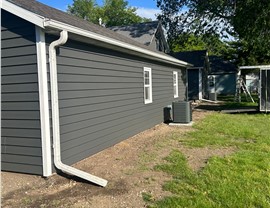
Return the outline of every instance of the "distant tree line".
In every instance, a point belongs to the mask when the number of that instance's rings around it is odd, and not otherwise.
[[[151,21],[151,19],[141,17],[138,15],[136,13],[137,8],[129,6],[127,1],[123,0],[104,0],[104,4],[101,6],[98,5],[95,0],[74,0],[72,5],[68,5],[67,12],[71,14],[96,24],[101,24],[106,27],[117,26],[127,25],[144,22]]]
[[[198,47],[203,44],[212,50],[216,44],[217,48],[213,50],[219,53],[221,52],[229,59],[233,60],[239,65],[270,64],[270,0],[193,0],[157,0],[157,6],[163,11],[159,17],[168,32],[169,43],[175,51],[181,49],[183,45],[193,44],[195,39],[199,43]],[[225,43],[220,45],[218,39]]]

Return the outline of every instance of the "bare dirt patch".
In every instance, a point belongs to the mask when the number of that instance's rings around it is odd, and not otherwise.
[[[132,207],[136,208],[147,207],[143,199],[142,193],[150,194],[155,199],[159,199],[171,193],[162,190],[162,184],[171,178],[164,173],[155,171],[153,167],[161,162],[172,150],[177,148],[186,155],[189,164],[192,169],[196,171],[204,166],[209,157],[215,155],[224,156],[233,152],[233,148],[216,149],[204,148],[190,148],[182,146],[174,137],[183,135],[188,131],[194,130],[192,127],[177,127],[160,124],[99,153],[76,164],[75,167],[108,180],[109,182],[106,188],[102,188],[82,181],[76,178],[70,177],[66,178],[58,175],[54,175],[46,179],[40,177],[21,174],[2,172],[2,207],[69,207],[122,208]],[[203,119],[209,112],[199,112],[193,111],[193,120],[195,123],[199,120]]]

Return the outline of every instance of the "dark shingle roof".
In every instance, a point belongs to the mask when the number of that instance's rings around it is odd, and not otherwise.
[[[85,34],[95,34],[93,40],[97,43],[101,46],[112,48],[116,50],[125,51],[131,54],[135,54],[139,56],[148,58],[154,60],[159,60],[163,62],[184,66],[188,66],[190,64],[174,58],[162,52],[157,51],[148,46],[142,44],[129,38],[101,26],[94,24],[82,19],[59,10],[53,8],[39,2],[35,0],[5,0],[25,10],[37,15],[37,17],[33,17],[39,19],[38,24],[45,24],[45,29],[50,29],[48,30],[49,34],[55,32],[51,29],[49,24],[47,28],[45,23],[54,22],[59,22],[60,28],[63,24],[67,31],[70,26],[71,32],[75,35],[73,38],[80,41],[84,41],[91,42],[92,40],[86,40],[83,38],[81,39],[75,36],[77,35],[81,36],[88,38],[88,36],[83,35],[79,32],[87,32]],[[57,26],[53,27],[57,30]],[[29,18],[28,21],[32,22]],[[98,41],[102,41],[99,44]],[[43,23],[40,22],[43,21]]]
[[[136,24],[134,24],[126,26],[118,26],[110,27],[109,29],[117,33],[125,36],[132,39],[145,45],[149,45],[151,42],[155,34],[158,27],[159,22],[158,21],[154,21],[152,22],[148,22]]]
[[[151,50],[150,48],[131,39],[116,33],[108,29],[98,25],[92,23],[67,13],[48,6],[39,2],[35,0],[6,0],[14,4],[31,12],[41,16],[45,18],[54,20],[71,25],[78,28],[93,32],[97,34],[123,42],[129,44],[142,48],[149,50]]]
[[[205,63],[205,60],[207,52],[206,50],[199,50],[197,51],[188,51],[172,53],[171,55],[176,58],[180,60],[182,60],[189,63],[193,64],[194,67],[204,67]]]
[[[237,72],[237,67],[232,63],[223,59],[222,57],[218,56],[209,56],[210,65],[211,71],[212,74],[217,73],[233,73]]]

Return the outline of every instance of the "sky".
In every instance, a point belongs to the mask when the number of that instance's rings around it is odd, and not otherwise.
[[[137,14],[142,17],[150,18],[153,20],[157,19],[156,18],[155,13],[156,15],[159,11],[159,10],[156,6],[156,0],[126,0],[129,2],[129,6],[136,7],[137,9]],[[67,7],[67,5],[72,5],[73,1],[74,0],[38,0],[38,1],[47,5],[63,11],[66,11]],[[103,0],[96,0],[96,2],[100,5],[102,5]]]

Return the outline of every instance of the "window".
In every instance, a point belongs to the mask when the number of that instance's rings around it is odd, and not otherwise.
[[[178,72],[174,71],[173,72],[173,86],[174,94],[174,98],[177,98],[179,96],[178,93]]]
[[[152,72],[151,68],[145,67],[144,68],[144,102],[145,104],[152,103]]]

